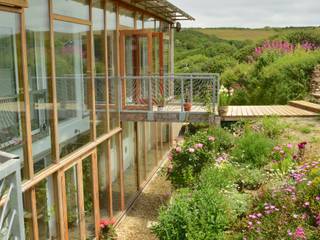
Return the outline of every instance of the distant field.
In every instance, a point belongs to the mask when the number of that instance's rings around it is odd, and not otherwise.
[[[197,28],[193,30],[196,30],[205,34],[218,36],[216,37],[227,40],[248,40],[257,41],[267,39],[271,37],[280,33],[289,32],[294,30],[298,30],[300,28],[295,28],[277,29],[273,28],[267,29],[266,28],[262,29],[245,29],[225,28],[227,29],[219,28]]]

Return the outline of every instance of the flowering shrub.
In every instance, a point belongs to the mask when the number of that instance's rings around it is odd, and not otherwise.
[[[256,203],[252,213],[248,214],[243,222],[242,229],[244,233],[244,239],[290,239],[294,240],[303,239],[317,239],[320,235],[320,177],[320,161],[314,161],[310,163],[305,163],[295,168],[288,176],[285,182],[279,187],[273,187],[266,191]]]
[[[203,168],[205,166],[209,163],[215,161],[218,154],[222,150],[229,148],[232,141],[229,141],[231,138],[230,134],[221,129],[217,130],[200,131],[193,135],[188,138],[183,144],[178,146],[172,150],[169,156],[170,162],[168,169],[168,177],[171,181],[173,185],[178,188],[183,187],[192,186],[197,180],[198,176]],[[217,135],[210,135],[214,133]]]
[[[255,55],[258,56],[262,55],[264,52],[269,51],[276,51],[283,54],[290,53],[294,52],[297,48],[301,48],[305,50],[306,51],[312,51],[318,49],[318,46],[313,43],[308,42],[306,41],[301,44],[297,44],[297,45],[291,43],[287,41],[282,41],[278,40],[268,41],[270,40],[263,42],[262,46],[255,48]]]
[[[100,221],[100,239],[105,240],[110,240],[117,239],[117,236],[115,231],[113,227],[114,223],[115,225],[115,220],[113,219],[110,220],[104,219]]]

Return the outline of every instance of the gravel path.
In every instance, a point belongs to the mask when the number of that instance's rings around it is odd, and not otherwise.
[[[152,233],[148,226],[152,224],[157,218],[159,209],[163,204],[169,200],[171,193],[171,186],[169,180],[168,182],[160,171],[151,181],[134,205],[125,218],[116,229],[118,236],[118,240],[155,240],[157,239]]]

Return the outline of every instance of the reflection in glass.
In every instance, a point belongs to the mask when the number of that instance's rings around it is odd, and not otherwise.
[[[98,169],[99,189],[99,196],[100,216],[105,219],[109,217],[110,216],[109,211],[108,205],[109,203],[109,197],[108,199],[109,194],[109,190],[108,186],[109,182],[109,178],[108,171],[109,173],[108,160],[108,142],[106,141],[98,146],[97,157],[98,155]]]
[[[90,100],[88,98],[90,91],[88,62],[88,44],[89,30],[88,26],[58,21],[54,21],[55,41],[55,51],[56,71],[57,93],[58,104],[59,132],[60,154],[62,158],[75,150],[90,142],[90,113],[89,104]]]
[[[30,102],[31,122],[33,142],[32,148],[34,159],[34,171],[37,172],[43,169],[51,164],[51,159],[50,155],[51,151],[51,144],[50,129],[51,121],[50,108],[51,104],[49,100],[50,73],[49,68],[49,29],[48,6],[47,1],[37,0],[30,0],[28,9],[26,7],[26,31],[27,45],[28,67],[28,75],[30,94]]]
[[[116,11],[115,4],[108,1],[106,7],[107,29],[107,36],[108,68],[108,77],[109,91],[110,125],[110,129],[113,129],[119,127],[119,112],[117,111],[118,97],[117,92],[118,94],[117,87],[118,79],[115,77],[118,75],[117,58],[117,52],[116,17]]]
[[[93,158],[89,157],[82,161],[83,182],[84,204],[84,211],[86,230],[86,239],[94,239],[95,235],[95,227],[94,216],[93,195],[93,187],[92,166],[92,159]]]
[[[129,204],[132,199],[135,195],[137,191],[137,171],[136,173],[137,167],[135,162],[136,154],[136,140],[134,122],[124,122],[123,125],[123,160],[124,182],[125,204]]]
[[[116,215],[120,210],[121,203],[120,184],[119,157],[120,151],[120,147],[118,143],[119,135],[116,135],[111,138],[111,149],[110,153],[111,169],[112,189],[112,200],[113,214]]]
[[[138,149],[138,157],[139,171],[140,183],[143,183],[146,178],[146,164],[145,160],[146,158],[144,149],[144,136],[145,132],[144,127],[144,123],[142,122],[138,122],[138,137],[137,142],[138,146],[141,146]]]
[[[0,11],[0,57],[0,94],[0,150],[18,155],[23,160],[23,147],[22,124],[21,113],[24,108],[24,98],[22,84],[21,48],[20,19],[19,14]],[[28,176],[22,172],[22,178],[24,179]]]
[[[120,24],[120,28],[123,29],[133,29],[134,27],[134,13],[131,11],[126,9],[120,8],[119,12]]]
[[[143,16],[139,14],[137,14],[136,23],[136,28],[140,30],[143,29]]]
[[[155,19],[151,17],[147,18],[149,17],[145,17],[144,20],[144,29],[146,29],[150,30],[155,31]]]
[[[57,14],[68,16],[72,17],[85,19],[89,19],[89,1],[87,0],[53,0],[53,12]]]
[[[80,215],[78,203],[78,196],[77,177],[76,166],[74,166],[65,172],[65,181],[66,201],[67,209],[68,233],[69,239],[80,239]]]
[[[52,178],[51,176],[41,181],[37,186],[36,184],[36,203],[38,219],[39,233],[39,239],[42,240],[49,239],[53,239],[57,238],[56,221],[54,205],[55,206],[54,200],[53,185]]]
[[[155,137],[156,123],[152,123],[148,122],[147,124],[146,122],[146,141],[147,155],[146,166],[147,176],[149,177],[153,170],[156,166],[156,158],[157,152],[156,148],[157,140]]]
[[[96,107],[96,121],[97,135],[98,137],[102,135],[108,131],[107,107],[106,102],[107,104],[107,96],[106,89],[107,85],[105,61],[105,53],[104,48],[105,50],[104,19],[104,5],[102,1],[94,1],[93,10],[92,8],[93,14],[93,28],[94,46],[95,68],[95,85]]]

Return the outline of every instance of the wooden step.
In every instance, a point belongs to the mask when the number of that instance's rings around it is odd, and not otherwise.
[[[318,113],[320,113],[320,104],[317,104],[305,101],[290,101],[289,104],[290,105],[295,107],[298,108],[313,112]]]

